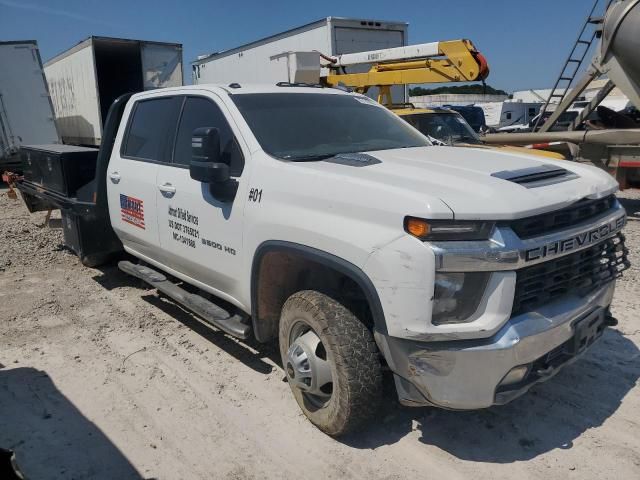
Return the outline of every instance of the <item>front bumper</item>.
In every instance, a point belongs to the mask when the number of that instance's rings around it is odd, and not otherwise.
[[[571,362],[601,334],[601,329],[593,335],[583,349],[575,350],[569,348],[576,334],[575,324],[586,317],[603,319],[612,300],[615,282],[611,282],[585,297],[571,296],[509,319],[492,337],[484,339],[425,342],[398,338],[376,333],[375,337],[379,347],[394,374],[400,402],[407,405],[432,405],[452,409],[478,409],[508,402],[527,391],[534,384],[551,378],[563,366]],[[518,383],[501,386],[503,379],[514,367],[529,365],[528,374]]]

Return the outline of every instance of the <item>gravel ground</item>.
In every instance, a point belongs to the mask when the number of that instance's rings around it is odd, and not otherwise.
[[[435,478],[526,479],[640,479],[640,393],[637,384],[640,373],[640,281],[640,192],[631,190],[620,194],[629,212],[627,235],[633,266],[618,284],[612,312],[620,321],[582,358],[555,377],[509,405],[475,412],[451,412],[429,408],[400,408],[390,395],[377,419],[365,432],[337,441],[315,430],[300,413],[283,378],[275,348],[237,341],[203,326],[195,317],[111,266],[99,269],[83,268],[74,256],[61,247],[59,220],[54,217],[53,227],[40,227],[44,214],[29,215],[23,205],[0,192],[0,447],[16,450],[18,462],[29,479],[205,479],[216,478],[243,479],[375,479]]]

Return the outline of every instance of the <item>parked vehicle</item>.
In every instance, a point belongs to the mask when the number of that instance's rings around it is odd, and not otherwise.
[[[458,112],[444,108],[416,108],[411,104],[393,106],[392,111],[398,115],[421,132],[429,137],[435,145],[452,145],[466,147],[481,148],[486,147],[483,138],[478,135]],[[531,155],[537,155],[558,160],[566,159],[562,154],[545,150],[503,145],[491,145],[490,148],[508,150],[512,153]]]
[[[428,139],[380,104],[362,95],[329,88],[282,85],[274,86],[233,85],[226,87],[201,85],[144,92],[118,99],[108,114],[93,181],[64,190],[27,176],[17,184],[27,200],[62,208],[66,243],[77,251],[84,263],[95,265],[118,251],[117,245],[144,263],[120,261],[119,268],[143,280],[229,334],[262,342],[278,341],[287,381],[300,407],[311,422],[330,435],[341,435],[370,421],[382,396],[382,376],[389,369],[402,404],[474,410],[511,401],[577,358],[615,321],[609,311],[616,279],[628,265],[622,231],[627,215],[615,197],[616,181],[597,168],[486,149],[432,147]],[[182,282],[225,301],[223,307],[181,286]]]
[[[444,107],[455,111],[459,113],[473,129],[477,133],[485,132],[488,128],[486,122],[484,111],[482,108],[476,105],[447,105]]]
[[[115,99],[124,93],[141,91],[164,87],[182,86],[183,82],[182,63],[182,46],[178,44],[92,36],[46,62],[44,69],[55,111],[57,125],[64,143],[80,145],[97,146],[102,142],[103,126],[109,108]]]
[[[500,128],[496,131],[499,133],[519,133],[532,132],[537,122],[540,115],[536,115],[527,123],[516,124]],[[566,131],[568,128],[579,115],[579,111],[575,110],[570,110],[565,112],[560,116],[555,124],[550,131]],[[552,111],[548,111],[543,114],[543,118],[540,125],[543,125],[553,113]]]
[[[44,76],[37,42],[33,40],[0,42],[0,174],[4,169],[17,168],[20,162],[18,154],[21,146],[27,144],[51,144],[60,143],[54,120],[53,109]]]
[[[499,130],[502,128],[515,125],[528,124],[538,113],[543,104],[539,103],[531,103],[511,101],[503,102],[491,102],[478,105],[484,110],[487,127]]]

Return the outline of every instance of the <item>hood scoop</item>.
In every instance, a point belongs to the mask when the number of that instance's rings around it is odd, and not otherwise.
[[[325,160],[327,162],[356,167],[363,167],[382,163],[380,160],[368,154],[364,153],[341,153],[329,158]]]
[[[556,165],[544,164],[539,166],[515,170],[508,170],[492,173],[491,176],[519,184],[527,188],[535,188],[563,182],[578,178],[576,174]]]

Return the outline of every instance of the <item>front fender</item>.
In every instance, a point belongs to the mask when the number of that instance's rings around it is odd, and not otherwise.
[[[254,333],[257,339],[262,342],[267,341],[274,335],[273,325],[257,322],[261,315],[258,298],[258,284],[261,273],[262,263],[264,256],[271,252],[291,253],[306,260],[311,261],[337,272],[351,279],[363,292],[370,309],[376,330],[383,334],[388,334],[383,312],[377,291],[370,279],[359,267],[342,258],[321,250],[304,245],[286,241],[272,240],[263,242],[256,250],[252,264],[251,277],[251,311]]]
[[[430,325],[434,290],[435,258],[434,252],[417,239],[404,234],[399,238],[372,252],[363,268],[364,273],[370,278],[379,296],[386,321],[387,330],[390,336],[406,338],[425,333]]]

